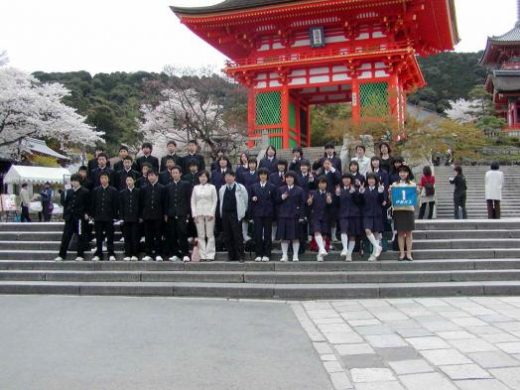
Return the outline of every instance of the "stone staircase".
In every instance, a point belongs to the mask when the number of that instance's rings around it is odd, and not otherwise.
[[[485,190],[484,177],[489,168],[486,166],[464,166],[463,171],[467,181],[468,190],[467,193],[467,210],[469,219],[483,219],[487,218],[487,212],[485,198]],[[501,168],[505,176],[505,186],[503,191],[502,212],[502,218],[520,218],[520,167],[516,166],[506,166]],[[443,166],[441,167],[435,167],[437,202],[437,218],[441,219],[446,218],[450,219],[454,218],[453,203],[453,187],[449,182],[449,178],[454,176],[453,168]]]
[[[285,299],[317,299],[481,295],[503,295],[520,294],[520,219],[498,221],[478,220],[457,221],[449,220],[419,221],[415,238],[414,262],[397,262],[395,252],[382,253],[381,261],[372,263],[358,257],[351,263],[340,261],[338,252],[331,253],[323,263],[315,262],[315,253],[306,253],[298,263],[281,263],[277,261],[266,263],[248,262],[244,263],[226,262],[226,254],[219,252],[217,261],[208,263],[106,262],[54,262],[61,235],[62,223],[33,224],[7,223],[0,224],[0,294],[29,294],[191,296],[238,298]],[[120,241],[116,245],[118,258],[122,258]],[[281,254],[277,253],[272,257],[278,259]],[[72,260],[75,254],[68,254]]]

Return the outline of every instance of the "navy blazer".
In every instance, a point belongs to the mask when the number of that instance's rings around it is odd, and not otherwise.
[[[257,217],[273,217],[276,203],[277,188],[271,183],[267,182],[263,189],[260,183],[253,184],[249,190],[250,213],[253,218]],[[257,197],[258,199],[255,203],[252,199],[253,197]]]
[[[312,204],[310,207],[310,215],[312,220],[317,221],[328,221],[331,216],[331,212],[333,205],[326,202],[327,193],[330,194],[330,192],[321,193],[319,189],[315,191],[311,191],[310,196],[314,197],[313,198]],[[334,196],[331,195],[332,200],[334,200]]]
[[[370,217],[381,216],[383,209],[382,204],[384,201],[384,193],[378,193],[378,186],[371,190],[367,186],[363,195],[364,200],[363,209],[363,217]]]
[[[240,183],[244,185],[248,191],[249,191],[251,187],[255,184],[259,182],[259,180],[257,172],[255,170],[252,175],[250,170],[243,172],[241,176],[241,181]]]
[[[342,171],[342,163],[340,158],[338,158],[335,152],[333,158],[329,158],[332,162],[332,166],[341,173]],[[323,167],[323,163],[328,157],[327,156],[323,156],[314,166],[313,168],[316,170]]]
[[[225,181],[225,173],[222,173],[221,169],[219,167],[219,169],[212,172],[211,174],[210,183],[212,184],[216,187],[217,193],[221,187],[226,184]],[[229,173],[230,170],[225,171]]]
[[[273,173],[278,171],[277,164],[278,166],[278,160],[275,155],[271,162],[266,155],[265,157],[260,160],[258,168],[264,168],[268,169],[270,173]]]
[[[339,203],[339,218],[361,217],[361,208],[363,204],[363,198],[357,189],[352,193],[350,193],[350,188],[347,189],[343,187],[340,191],[340,195],[336,198]]]
[[[172,179],[171,172],[167,169],[159,173],[159,183],[165,186],[166,186],[172,183],[173,181],[173,177]]]
[[[282,177],[280,177],[279,171],[272,173],[269,176],[269,182],[274,185],[278,188],[284,185],[285,185],[285,172],[282,179]]]
[[[305,176],[300,173],[297,177],[297,185],[301,187],[304,191],[306,195],[307,196],[310,191],[316,189],[316,178],[314,178],[314,176],[312,181],[310,181],[310,174],[305,175]]]
[[[302,188],[296,185],[289,191],[288,186],[284,185],[278,188],[277,197],[276,196],[278,204],[277,213],[278,218],[282,218],[299,219],[305,217],[305,208],[306,200],[305,193]],[[284,200],[283,201],[282,196],[285,192],[289,192],[289,197]]]
[[[381,169],[380,168],[378,172],[374,172],[377,176],[380,183],[381,183],[386,187],[384,188],[388,188],[389,184],[389,175],[385,170]]]
[[[334,172],[331,171],[327,172],[323,171],[321,176],[325,176],[327,180],[327,191],[333,193],[335,192],[335,187],[341,183],[341,172],[337,170]]]

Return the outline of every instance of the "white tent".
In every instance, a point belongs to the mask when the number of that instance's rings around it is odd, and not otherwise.
[[[43,184],[48,181],[52,184],[64,184],[64,177],[71,175],[70,171],[64,168],[54,168],[35,166],[25,166],[13,165],[4,177],[4,184],[21,184],[25,182],[31,184]]]

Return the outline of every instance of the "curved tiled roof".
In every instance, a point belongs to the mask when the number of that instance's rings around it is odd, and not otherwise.
[[[302,0],[225,0],[217,4],[200,7],[182,7],[172,6],[171,8],[175,13],[196,15],[199,14],[207,14],[246,9],[280,4],[300,1]]]
[[[506,33],[500,36],[493,36],[488,39],[494,43],[509,43],[520,42],[520,22],[517,22],[514,28]]]

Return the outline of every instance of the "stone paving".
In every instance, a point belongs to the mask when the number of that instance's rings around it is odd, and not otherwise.
[[[363,390],[452,390],[495,390],[520,389],[520,297],[489,298],[485,297],[457,297],[438,299],[394,299],[308,302],[290,303],[297,317],[313,343],[336,390],[350,389]]]

